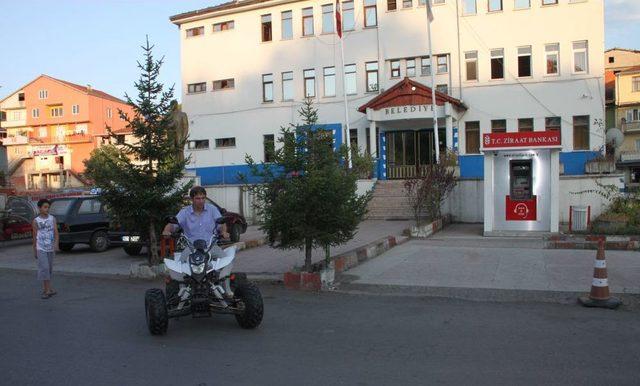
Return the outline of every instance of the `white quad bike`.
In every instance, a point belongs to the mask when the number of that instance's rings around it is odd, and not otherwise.
[[[254,329],[261,323],[263,316],[263,301],[259,288],[253,283],[248,281],[244,273],[232,273],[233,260],[235,259],[236,247],[232,246],[223,250],[217,245],[219,240],[216,234],[212,235],[209,241],[196,240],[192,243],[178,229],[174,259],[163,259],[170,275],[166,284],[165,292],[158,288],[146,290],[145,297],[146,320],[151,335],[161,335],[167,332],[169,318],[192,315],[193,318],[209,317],[214,313],[234,315],[241,328]],[[183,250],[188,253],[188,262],[181,259]],[[175,217],[170,217],[167,221],[177,225]],[[219,219],[221,224],[225,219]]]

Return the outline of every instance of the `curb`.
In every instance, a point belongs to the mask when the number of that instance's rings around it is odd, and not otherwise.
[[[287,289],[314,291],[327,290],[332,290],[335,278],[347,271],[363,263],[384,253],[395,246],[402,244],[409,240],[408,236],[387,236],[365,245],[337,255],[330,258],[330,263],[327,268],[324,261],[317,262],[312,265],[312,272],[299,272],[295,271],[285,272],[283,281]]]
[[[597,250],[599,240],[605,239],[605,249],[610,250],[635,251],[640,251],[640,236],[622,236],[600,235],[550,235],[544,237],[544,249],[582,249]]]
[[[423,225],[419,226],[413,226],[409,229],[404,232],[409,234],[411,238],[420,239],[424,239],[428,238],[432,235],[440,231],[447,225],[451,224],[452,220],[452,216],[448,214],[428,224]]]
[[[475,288],[453,287],[434,287],[378,284],[363,284],[344,282],[338,285],[335,291],[339,293],[390,296],[408,296],[449,299],[480,302],[511,303],[523,302],[566,304],[578,304],[578,298],[588,293],[588,289],[583,292],[510,289]],[[629,310],[635,310],[640,309],[640,293],[612,293],[611,295],[617,297],[623,301],[622,309]]]

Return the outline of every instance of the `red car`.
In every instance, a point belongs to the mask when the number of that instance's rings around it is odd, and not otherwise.
[[[0,240],[6,241],[7,240],[21,239],[28,238],[32,237],[32,226],[29,220],[28,220],[23,217],[15,215],[7,215],[0,218]]]

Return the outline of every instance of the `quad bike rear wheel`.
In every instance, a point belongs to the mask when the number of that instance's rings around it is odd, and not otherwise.
[[[149,331],[153,335],[163,335],[167,332],[168,324],[168,315],[164,293],[159,289],[148,289],[145,294],[145,302],[146,320]]]
[[[243,282],[239,282],[234,290],[234,294],[244,308],[242,313],[235,315],[237,321],[240,326],[245,329],[253,329],[259,326],[263,318],[264,309],[263,306],[263,300],[259,288],[254,283],[247,281]]]

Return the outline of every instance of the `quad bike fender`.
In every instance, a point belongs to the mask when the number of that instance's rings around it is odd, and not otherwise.
[[[224,268],[231,265],[231,264],[235,258],[236,250],[238,248],[234,245],[223,250],[224,253],[222,257],[217,259],[213,263],[213,270],[220,271]]]

